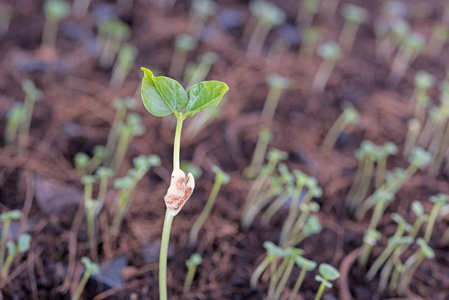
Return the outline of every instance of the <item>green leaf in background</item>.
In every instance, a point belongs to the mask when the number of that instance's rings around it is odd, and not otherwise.
[[[154,77],[152,72],[149,69],[141,68],[144,73],[144,77],[142,80],[142,85],[141,92],[144,105],[149,112],[155,116],[162,117],[178,111],[184,109],[188,101],[186,92],[178,82],[170,78],[162,76]]]
[[[229,87],[225,83],[217,81],[205,81],[196,84],[189,88],[188,93],[189,99],[187,104],[185,108],[188,113],[193,116],[193,115],[202,110],[208,108],[213,108],[217,107],[225,93],[229,91]]]

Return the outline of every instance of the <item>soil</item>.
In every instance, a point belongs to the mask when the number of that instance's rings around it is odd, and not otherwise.
[[[391,87],[385,79],[389,74],[392,60],[376,60],[373,21],[379,13],[381,1],[363,2],[371,15],[370,23],[360,26],[352,54],[343,56],[333,71],[324,94],[312,94],[310,88],[314,75],[321,62],[320,58],[298,59],[298,37],[289,35],[292,45],[277,63],[267,55],[269,47],[275,42],[277,31],[270,32],[261,57],[246,57],[246,41],[242,41],[243,28],[249,15],[248,1],[220,0],[218,15],[208,21],[198,47],[187,58],[192,61],[208,50],[216,51],[220,57],[207,78],[226,82],[230,88],[221,116],[196,136],[182,138],[181,160],[190,160],[204,172],[191,199],[174,221],[171,233],[168,267],[169,299],[263,299],[268,285],[261,282],[254,291],[249,288],[250,275],[264,256],[263,242],[269,240],[276,243],[288,210],[281,210],[268,228],[262,227],[257,218],[252,229],[245,232],[239,228],[241,209],[252,182],[241,179],[244,168],[249,165],[262,123],[260,114],[268,88],[265,82],[267,74],[275,72],[292,79],[296,86],[282,96],[273,122],[266,124],[275,134],[271,145],[289,153],[288,166],[316,177],[325,194],[317,202],[322,206],[318,216],[323,227],[321,234],[309,237],[299,245],[310,259],[339,267],[346,256],[361,246],[368,219],[358,222],[351,220],[344,208],[345,196],[353,180],[357,164],[354,154],[362,141],[368,139],[380,145],[393,140],[402,152],[408,121],[415,113],[409,100],[413,91],[413,77],[416,70],[426,69],[441,82],[449,65],[449,52],[446,46],[439,57],[419,56],[396,87]],[[45,19],[42,12],[43,1],[8,0],[15,11],[9,30],[0,37],[0,132],[4,131],[7,111],[13,103],[24,98],[20,83],[29,78],[43,91],[43,100],[37,102],[31,125],[30,143],[27,151],[20,153],[12,146],[0,145],[0,212],[18,208],[25,214],[22,222],[13,226],[17,232],[29,232],[32,236],[31,251],[18,257],[7,280],[0,282],[0,299],[69,299],[83,272],[79,259],[90,254],[87,242],[86,224],[77,212],[83,189],[73,165],[74,155],[81,150],[91,155],[95,145],[105,144],[114,114],[114,98],[132,96],[140,85],[141,65],[167,74],[172,58],[174,37],[188,29],[190,2],[178,0],[172,10],[164,14],[146,0],[135,0],[130,11],[115,7],[115,1],[92,1],[89,14],[80,18],[71,16],[60,24],[56,49],[43,49],[39,43]],[[97,256],[103,267],[110,266],[108,278],[91,278],[84,294],[85,299],[158,299],[158,254],[165,209],[163,198],[169,183],[175,121],[151,116],[140,103],[136,111],[142,115],[146,133],[132,142],[118,175],[123,176],[132,166],[132,158],[140,154],[158,154],[162,160],[161,166],[152,169],[139,185],[118,237],[108,232],[115,191],[108,192],[106,208],[100,214],[101,233]],[[96,33],[95,18],[111,9],[114,14],[133,28],[133,36],[127,41],[139,49],[136,64],[121,88],[109,88],[110,70],[100,69],[92,50]],[[434,178],[420,171],[400,190],[384,215],[379,230],[384,237],[374,249],[369,263],[380,253],[395,229],[388,216],[397,211],[411,223],[414,217],[409,208],[413,200],[421,200],[427,212],[431,210],[430,196],[439,192],[449,194],[448,175],[442,171]],[[429,243],[435,251],[435,260],[425,260],[414,276],[407,298],[449,299],[449,263],[446,246],[440,246],[436,238]],[[388,299],[390,295],[377,293],[378,278],[368,283],[363,280],[365,271],[346,265],[346,280],[338,282],[325,292],[324,299],[343,299],[345,290],[355,299]],[[231,182],[222,188],[216,203],[200,234],[197,247],[187,247],[189,229],[202,209],[212,187],[214,175],[210,170],[215,163],[231,175]],[[351,101],[361,113],[361,121],[340,136],[335,149],[330,154],[323,154],[319,147],[326,133],[340,114],[342,101]],[[441,18],[443,1],[410,1],[409,17],[412,28],[428,37]],[[331,19],[319,13],[312,22],[324,30],[327,39],[338,39],[344,20],[338,15]],[[186,272],[185,260],[195,251],[203,257],[190,292],[183,294],[182,289]],[[307,276],[301,290],[302,299],[313,299],[319,284],[314,279],[315,272]],[[298,2],[277,0],[277,4],[287,12],[287,28],[293,28]],[[389,169],[407,166],[407,161],[401,154],[388,160]],[[448,225],[443,222],[437,224],[433,237],[441,236]],[[300,271],[295,269],[284,298]],[[435,88],[431,96],[439,95]]]

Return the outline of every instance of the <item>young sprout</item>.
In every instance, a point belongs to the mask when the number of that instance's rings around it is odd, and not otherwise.
[[[372,197],[373,199],[376,203],[372,217],[368,227],[368,229],[376,229],[382,217],[384,211],[386,207],[390,202],[394,200],[394,194],[390,192],[378,189],[374,193]]]
[[[79,176],[82,176],[86,174],[86,168],[88,165],[90,161],[90,157],[87,154],[83,152],[77,152],[74,158],[74,164]]]
[[[128,148],[133,138],[136,137],[143,136],[145,132],[145,128],[141,122],[141,115],[134,113],[132,113],[127,116],[126,123],[122,125],[119,129],[119,136],[117,144],[118,145],[112,162],[111,168],[115,171],[119,170],[124,158]]]
[[[219,58],[219,57],[215,52],[209,51],[200,56],[200,60],[198,64],[193,71],[192,70],[190,76],[184,76],[184,82],[186,87],[189,87],[196,83],[203,81],[206,78],[210,71],[212,67]],[[186,72],[187,74],[187,69]]]
[[[373,246],[375,246],[380,239],[381,237],[381,233],[374,229],[369,229],[365,231],[365,232],[363,240],[363,243],[361,255],[359,257],[358,264],[360,268],[365,268],[367,263]]]
[[[133,159],[134,169],[130,170],[126,176],[114,180],[114,188],[120,189],[119,193],[115,201],[116,205],[115,215],[113,220],[112,227],[114,233],[118,233],[123,218],[131,204],[134,191],[137,185],[143,177],[150,169],[150,168],[155,166],[159,166],[161,162],[159,157],[156,155],[151,155],[147,156],[141,155]]]
[[[387,247],[384,250],[377,258],[371,266],[365,277],[368,281],[372,280],[378,271],[381,267],[393,253],[397,247],[403,244],[402,238],[405,231],[410,225],[398,214],[395,213],[390,216],[398,225],[396,231],[393,236],[389,238]]]
[[[363,8],[356,5],[350,4],[344,4],[342,8],[341,13],[345,20],[344,26],[341,33],[339,40],[339,44],[340,44],[344,52],[351,53],[354,41],[360,24],[367,22],[369,14],[367,10]]]
[[[326,287],[331,289],[332,285],[330,282],[335,280],[339,278],[340,274],[337,269],[330,265],[325,263],[323,263],[319,265],[319,271],[320,275],[316,275],[315,278],[316,281],[320,282],[320,285],[317,293],[315,297],[315,300],[320,300],[324,291]]]
[[[19,148],[24,149],[28,145],[28,141],[30,126],[35,104],[35,102],[39,101],[42,97],[42,92],[36,87],[32,81],[26,80],[22,82],[22,88],[25,93],[25,99],[23,107],[23,119],[20,125],[19,130]]]
[[[425,38],[420,34],[415,32],[411,32],[407,37],[402,40],[397,54],[394,60],[392,65],[391,72],[387,78],[387,82],[391,82],[392,85],[397,85],[404,75],[407,69],[413,62],[419,54],[423,51],[425,44]]]
[[[18,129],[24,118],[24,112],[23,105],[20,103],[15,103],[10,109],[6,115],[7,123],[4,134],[4,141],[5,145],[13,144],[16,139],[18,130]]]
[[[316,202],[303,202],[300,206],[300,214],[295,223],[288,232],[288,236],[286,245],[294,245],[298,244],[301,240],[310,235],[321,231],[321,227],[320,224],[315,222],[313,218],[311,220],[309,217],[310,213],[319,211],[320,207]],[[288,226],[286,221],[283,226]],[[321,195],[321,189],[319,189],[319,195]],[[310,232],[310,228],[315,232]]]
[[[408,131],[405,139],[405,143],[403,155],[406,157],[410,156],[411,151],[415,146],[419,135],[421,131],[421,124],[420,120],[416,118],[413,118],[408,121]]]
[[[299,55],[301,57],[308,58],[312,57],[315,52],[316,47],[319,42],[320,42],[322,38],[322,34],[321,29],[317,27],[310,26],[303,31],[303,32]]]
[[[250,281],[250,285],[251,289],[255,289],[256,286],[259,279],[263,273],[273,262],[276,263],[276,259],[284,256],[284,252],[285,252],[282,248],[277,246],[271,242],[266,240],[263,244],[263,246],[266,250],[267,253],[266,256],[254,271],[251,277]]]
[[[98,50],[101,51],[99,58],[99,63],[102,68],[107,68],[111,67],[115,59],[123,41],[127,40],[131,35],[132,31],[129,25],[118,19],[105,19],[98,24]]]
[[[369,188],[372,176],[374,164],[376,160],[377,156],[378,148],[375,144],[370,141],[365,140],[361,144],[360,148],[357,150],[356,155],[359,160],[359,162],[354,181],[348,193],[346,200],[346,205],[347,209],[351,214],[358,207],[363,200],[367,193]]]
[[[134,65],[135,60],[138,52],[136,48],[128,44],[124,43],[120,48],[118,52],[116,61],[115,62],[112,73],[110,84],[113,87],[121,87],[126,77],[129,73]]]
[[[268,299],[274,299],[272,300],[280,299],[281,294],[290,276],[294,266],[296,262],[296,258],[304,253],[304,250],[290,247],[286,249],[283,261],[279,267],[276,273],[270,277],[276,279],[272,281],[276,284],[271,285],[272,289],[269,289],[268,295]],[[283,263],[285,266],[285,268],[282,267]]]
[[[143,67],[144,75],[142,82],[142,100],[145,107],[153,116],[162,117],[172,114],[176,117],[177,121],[173,150],[173,169],[170,186],[164,198],[165,203],[167,207],[163,228],[160,255],[159,270],[159,300],[167,300],[166,270],[167,268],[167,258],[170,232],[172,223],[174,218],[180,211],[190,197],[193,192],[194,186],[194,179],[191,173],[189,173],[186,181],[186,175],[180,168],[180,147],[181,133],[183,122],[188,116],[192,116],[204,109],[217,107],[224,95],[228,92],[229,88],[225,83],[217,81],[204,81],[196,84],[189,88],[187,93],[178,82],[170,78],[162,76],[155,77],[151,71]]]
[[[321,149],[326,152],[330,152],[333,148],[337,140],[340,135],[349,124],[355,124],[359,118],[359,114],[356,108],[351,104],[348,102],[342,113],[329,130],[321,145]]]
[[[312,87],[311,88],[312,92],[317,93],[322,93],[326,86],[329,78],[340,56],[341,52],[340,48],[337,43],[333,42],[334,41],[329,41],[318,46],[317,51],[318,55],[322,57],[323,59],[322,63],[316,74],[312,83]]]
[[[99,167],[96,172],[95,175],[100,181],[99,188],[99,190],[97,198],[98,201],[104,201],[106,197],[108,185],[109,178],[112,178],[114,174],[113,170],[105,167]]]
[[[84,203],[87,222],[88,241],[89,243],[92,257],[96,258],[97,256],[96,245],[95,224],[95,220],[99,213],[104,203],[103,201],[91,199],[86,199],[85,203]]]
[[[274,27],[280,25],[284,23],[286,19],[286,13],[278,7],[272,3],[266,1],[260,0],[255,0],[250,3],[249,6],[251,12],[257,19],[257,24],[254,29],[248,44],[247,52],[247,56],[252,56],[257,57],[261,55],[263,46],[266,39],[270,30]]]
[[[107,151],[105,147],[101,145],[98,145],[93,148],[93,155],[92,159],[90,159],[87,166],[86,167],[86,171],[89,175],[90,174],[98,168],[103,162],[107,157]]]
[[[427,51],[430,55],[435,57],[439,55],[440,55],[444,46],[448,40],[449,38],[449,26],[443,23],[436,25],[433,29],[432,34],[430,38],[430,40],[427,46]]]
[[[308,237],[319,233],[322,231],[322,227],[319,221],[317,216],[313,215],[310,215],[307,219],[303,227],[302,226],[302,231],[296,236],[293,237],[284,244],[284,246],[287,246],[296,245],[303,241],[304,239]]]
[[[193,0],[190,13],[191,21],[191,26],[190,24],[192,34],[197,37],[200,35],[208,18],[210,18],[217,11],[218,5],[214,1],[208,0]]]
[[[211,191],[208,199],[200,215],[191,228],[189,238],[189,243],[192,245],[196,244],[198,237],[199,232],[204,223],[209,215],[212,209],[219,192],[222,185],[225,185],[229,183],[230,179],[229,175],[222,171],[218,166],[214,165],[211,170],[215,173],[215,181],[213,187]]]
[[[268,75],[267,82],[269,86],[269,90],[267,95],[261,115],[262,118],[269,121],[273,120],[279,101],[283,94],[285,90],[292,88],[293,84],[291,80],[285,77],[273,73]]]
[[[405,291],[407,288],[414,274],[419,266],[425,258],[432,259],[435,257],[434,251],[428,245],[424,239],[418,238],[416,242],[420,248],[404,263],[403,270],[401,274],[397,291],[399,295],[404,295]]]
[[[66,1],[58,0],[47,0],[44,4],[44,11],[46,19],[43,31],[42,40],[42,45],[44,46],[55,47],[59,22],[64,19],[69,15],[70,11],[70,5]]]
[[[7,242],[8,254],[4,263],[2,266],[0,279],[6,279],[9,273],[9,271],[11,264],[18,253],[23,253],[29,250],[30,246],[31,236],[28,234],[22,234],[18,237],[17,244],[11,241]]]
[[[85,266],[85,270],[82,278],[78,285],[78,286],[74,294],[71,299],[74,300],[79,300],[81,296],[87,282],[91,275],[95,276],[99,274],[100,273],[100,269],[98,265],[92,262],[91,261],[88,257],[82,257],[81,260],[82,264]]]
[[[188,53],[194,50],[197,46],[197,40],[189,35],[184,34],[180,34],[175,37],[174,46],[175,47],[170,68],[169,73],[170,77],[180,78],[185,65]]]
[[[430,198],[430,201],[434,203],[434,205],[430,214],[429,217],[425,231],[424,240],[427,243],[429,243],[438,214],[443,206],[449,201],[449,197],[447,195],[443,194],[439,194]]]
[[[183,291],[185,293],[189,292],[194,278],[197,266],[201,264],[202,263],[202,259],[200,255],[197,253],[193,253],[190,257],[185,263],[188,269],[188,272],[184,282]]]
[[[273,137],[273,135],[271,131],[265,128],[263,128],[259,133],[259,137],[257,141],[253,156],[251,163],[243,172],[243,176],[248,179],[254,178],[258,173],[262,166],[265,155],[269,144]]]
[[[22,214],[21,211],[17,210],[10,210],[12,211],[5,212],[0,215],[0,220],[3,224],[2,229],[0,241],[0,266],[4,265],[6,247],[6,243],[9,232],[9,228],[13,220],[18,220],[22,218]]]
[[[387,169],[387,160],[388,156],[397,154],[398,150],[397,146],[392,142],[386,142],[383,147],[381,147],[377,153],[377,157],[376,160],[377,164],[377,168],[375,182],[375,187],[378,188],[384,183],[386,175]]]
[[[434,76],[427,72],[423,70],[416,72],[414,80],[415,88],[414,92],[412,97],[416,99],[415,117],[423,123],[425,118],[425,114],[430,98],[427,91],[435,85],[435,80]]]
[[[83,184],[84,188],[84,202],[88,201],[88,200],[92,199],[93,193],[93,186],[96,182],[96,177],[91,175],[85,175],[81,177],[81,183]]]
[[[290,296],[287,300],[292,300],[296,299],[296,297],[304,280],[305,276],[308,271],[313,271],[316,267],[317,263],[313,261],[307,259],[300,255],[296,256],[295,261],[296,265],[301,269],[300,273],[290,294]]]

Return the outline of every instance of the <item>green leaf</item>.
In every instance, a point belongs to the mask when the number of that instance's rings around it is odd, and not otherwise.
[[[163,76],[154,77],[152,72],[149,69],[141,68],[144,73],[144,77],[142,80],[142,84],[141,93],[144,106],[150,113],[156,116],[161,117],[174,113],[185,108],[188,101],[186,92],[178,82],[170,78]]]
[[[225,83],[217,81],[204,81],[199,83],[198,83],[189,88],[188,93],[189,100],[185,108],[187,112],[193,115],[202,110],[208,108],[213,108],[217,107],[225,93],[229,92],[229,87]]]

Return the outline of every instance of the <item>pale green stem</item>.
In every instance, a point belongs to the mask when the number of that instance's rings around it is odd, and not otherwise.
[[[364,199],[368,191],[370,184],[372,176],[374,164],[374,160],[368,157],[366,161],[365,162],[365,166],[364,168],[361,182],[354,197],[354,204],[357,208]]]
[[[347,123],[343,114],[341,114],[332,126],[328,132],[321,146],[321,150],[325,152],[330,152],[333,148],[338,138],[344,129],[346,127]]]
[[[424,256],[420,251],[416,257],[413,256],[408,259],[404,265],[404,269],[402,273],[397,291],[399,295],[404,295],[405,291],[414,275],[417,269],[424,259]]]
[[[366,158],[361,158],[358,163],[357,170],[354,179],[353,184],[352,184],[350,189],[348,192],[346,199],[346,205],[349,211],[354,209],[353,202],[354,195],[361,181],[361,179],[363,172],[364,167]]]
[[[274,195],[272,189],[270,189],[266,194],[259,196],[261,197],[256,198],[256,200],[248,209],[242,216],[242,228],[249,228],[253,222],[257,214],[269,201]]]
[[[249,165],[250,170],[251,170],[255,173],[259,171],[263,163],[270,139],[265,139],[262,134],[259,134],[258,140],[256,144],[256,146],[252,160],[250,167]]]
[[[117,140],[119,135],[118,134],[118,130],[120,126],[123,122],[126,116],[127,108],[125,107],[119,107],[116,111],[107,140],[106,147],[107,157],[106,164],[109,164],[115,152]]]
[[[115,154],[114,157],[111,168],[115,171],[118,171],[122,163],[125,156],[130,142],[132,138],[132,137],[128,129],[125,129],[120,135],[119,137],[117,149]]]
[[[75,293],[72,298],[72,300],[78,300],[80,297],[89,278],[91,273],[91,270],[87,268],[79,284]]]
[[[383,156],[377,160],[377,167],[375,181],[375,185],[376,189],[380,188],[384,182],[385,181],[386,171],[386,165],[387,157],[385,156]]]
[[[6,278],[8,275],[10,266],[14,258],[14,255],[9,254],[7,257],[5,262],[1,270],[1,279],[6,279]]]
[[[280,241],[281,245],[284,245],[288,238],[289,234],[291,231],[293,226],[294,226],[296,218],[297,217],[302,193],[303,189],[303,184],[301,184],[296,190],[292,197],[292,199],[287,217],[287,218],[284,223],[281,232]]]
[[[437,175],[440,168],[442,162],[449,146],[449,122],[446,127],[444,135],[442,141],[435,157],[429,171],[432,176],[436,176]]]
[[[268,28],[263,25],[262,22],[258,22],[249,41],[247,51],[247,57],[252,56],[256,57],[260,56],[260,55],[262,51],[263,45],[269,32],[271,28]]]
[[[2,266],[5,258],[6,248],[6,243],[10,225],[11,224],[11,220],[10,219],[6,219],[3,224],[2,231],[2,233],[0,243],[0,266]]]
[[[273,293],[275,286],[275,285],[277,281],[276,274],[277,274],[276,267],[276,259],[274,259],[271,261],[270,268],[270,279],[268,291],[268,295],[270,295]]]
[[[171,228],[174,216],[175,216],[174,211],[167,209],[164,221],[162,236],[160,253],[159,268],[159,300],[167,300],[167,285],[166,281],[167,277],[167,261],[169,241]]]
[[[259,265],[255,270],[253,273],[253,275],[251,277],[250,284],[251,288],[255,288],[257,284],[258,280],[265,270],[275,258],[274,256],[267,256]]]
[[[184,68],[187,57],[187,51],[182,50],[178,49],[175,49],[173,56],[171,65],[169,71],[169,76],[175,78],[179,78],[181,75]]]
[[[193,74],[192,75],[190,81],[185,85],[187,89],[188,88],[193,85],[205,79],[208,73],[209,73],[212,66],[210,63],[207,63],[203,61],[200,62],[200,63]]]
[[[325,289],[325,285],[324,282],[321,282],[320,286],[319,287],[318,291],[315,297],[315,300],[320,300]]]
[[[36,102],[28,97],[25,98],[24,107],[24,117],[19,129],[19,148],[22,149],[26,148],[28,144],[29,134],[31,123],[33,113],[35,104],[35,103]]]
[[[276,87],[270,87],[262,111],[261,116],[264,120],[268,120],[269,121],[273,120],[278,104],[283,92],[283,90]]]
[[[265,226],[269,223],[274,214],[280,209],[289,198],[291,194],[287,191],[283,193],[271,203],[271,205],[266,209],[261,218],[261,224]]]
[[[275,291],[272,299],[279,299],[282,292],[290,276],[292,270],[295,263],[295,261],[294,257],[289,258],[289,262],[279,282]]]
[[[193,266],[189,268],[188,271],[184,284],[183,288],[183,292],[185,293],[189,292],[195,275],[196,270],[196,266]]]
[[[176,170],[180,169],[180,144],[182,127],[184,119],[185,119],[183,115],[181,113],[180,117],[177,117],[177,125],[175,135],[174,143],[173,160],[173,169]]]
[[[433,208],[429,216],[428,222],[427,223],[425,232],[424,239],[426,243],[429,243],[433,230],[438,214],[439,211],[441,207],[442,206],[437,203],[435,203]]]
[[[296,282],[288,300],[294,300],[296,297],[304,280],[307,270],[304,266],[301,270],[300,274]]]
[[[317,72],[312,83],[312,87],[311,88],[313,93],[322,93],[324,90],[327,84],[329,78],[335,66],[336,62],[335,60],[330,60],[324,59]]]
[[[348,53],[349,54],[351,53],[356,34],[358,30],[359,25],[357,24],[353,24],[347,21],[345,21],[339,40],[339,44],[340,44],[344,52]]]
[[[4,139],[5,145],[8,145],[13,143],[16,138],[18,129],[20,123],[18,122],[12,121],[8,121],[5,130],[4,135]]]
[[[368,228],[369,229],[376,229],[382,216],[384,208],[385,201],[383,200],[378,200],[376,203],[373,214],[370,221]]]
[[[108,184],[108,177],[104,177],[100,179],[100,182],[98,196],[98,201],[104,201],[105,197],[106,199]]]
[[[205,206],[200,215],[191,228],[189,238],[189,244],[192,245],[196,244],[198,237],[199,232],[200,230],[207,218],[210,214],[222,184],[222,177],[223,176],[220,175],[216,176],[215,182],[212,189]]]

